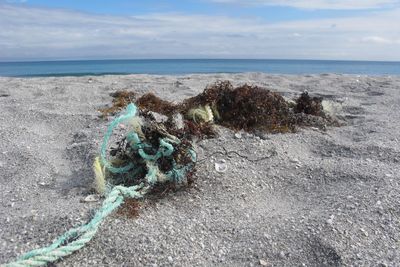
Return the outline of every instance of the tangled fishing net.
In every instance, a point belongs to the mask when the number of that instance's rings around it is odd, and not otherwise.
[[[187,179],[193,174],[196,161],[196,154],[193,147],[193,143],[186,133],[185,127],[181,128],[172,121],[166,122],[157,122],[153,115],[147,112],[143,112],[139,115],[124,119],[124,125],[130,129],[127,133],[121,140],[117,141],[115,146],[110,149],[109,158],[107,158],[107,144],[111,135],[111,131],[107,132],[101,151],[101,159],[97,158],[94,165],[96,176],[97,191],[103,195],[107,189],[117,185],[132,186],[142,184],[146,184],[146,188],[150,189],[158,184],[173,183],[176,185],[187,183]],[[128,116],[131,109],[137,108],[131,103],[128,107]]]

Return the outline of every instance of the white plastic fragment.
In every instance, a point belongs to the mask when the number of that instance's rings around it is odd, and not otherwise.
[[[178,113],[174,115],[172,119],[173,119],[173,122],[177,129],[183,129],[185,125],[184,124],[183,118],[182,114]]]
[[[225,173],[227,171],[228,167],[225,161],[225,160],[221,159],[223,160],[217,160],[215,163],[215,168],[216,172],[221,173]]]
[[[96,202],[100,200],[100,196],[96,194],[91,194],[93,195],[89,195],[85,197],[83,201],[86,202]]]

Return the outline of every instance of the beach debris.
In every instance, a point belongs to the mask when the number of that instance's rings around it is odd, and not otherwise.
[[[330,116],[332,117],[336,117],[339,112],[343,109],[343,103],[339,102],[340,101],[323,100],[321,104],[322,104],[323,110],[325,114]]]
[[[172,116],[172,122],[176,127],[176,128],[180,130],[184,128],[185,126],[184,120],[182,114],[178,113]]]
[[[215,163],[215,168],[216,172],[221,173],[225,173],[227,171],[228,167],[225,160],[223,159],[221,159],[216,162]]]
[[[175,125],[172,121],[160,120],[155,119],[154,112],[138,110],[137,115],[118,122],[119,124],[124,123],[129,130],[126,136],[116,142],[115,145],[110,147],[109,157],[107,157],[105,144],[103,144],[101,157],[96,159],[94,165],[94,170],[96,177],[97,187],[102,194],[103,188],[109,188],[120,185],[127,186],[135,186],[145,183],[149,188],[149,192],[159,186],[167,187],[170,185],[177,188],[182,185],[186,184],[195,170],[196,157],[193,146],[192,137],[188,132],[187,125],[182,128]],[[110,135],[110,129],[106,137]],[[132,103],[130,106],[136,108]],[[160,187],[156,190],[163,190]]]
[[[124,203],[125,199],[138,199],[143,198],[153,193],[164,192],[170,188],[187,184],[194,172],[197,158],[192,141],[185,132],[185,128],[180,130],[170,124],[157,122],[145,112],[139,115],[137,107],[133,104],[129,104],[126,108],[126,112],[115,118],[108,127],[101,148],[100,156],[96,158],[93,166],[95,174],[96,188],[106,197],[102,205],[89,222],[76,228],[72,228],[57,239],[50,246],[31,251],[23,255],[9,266],[41,266],[58,260],[73,253],[81,248],[93,238],[105,218]],[[131,128],[123,138],[116,142],[116,147],[107,148],[114,129],[118,127],[121,123],[130,124]],[[100,195],[89,195],[82,201],[87,202],[94,202],[100,199]],[[131,202],[132,210],[137,210],[137,202]],[[129,208],[129,205],[124,207]]]
[[[177,106],[168,101],[164,100],[161,99],[152,93],[147,93],[142,96],[135,101],[136,105],[137,104],[138,108],[144,111],[151,111],[169,116],[175,113],[176,107]]]
[[[191,120],[197,123],[204,123],[213,122],[214,120],[213,112],[208,104],[204,106],[199,106],[196,108],[190,109],[186,114],[187,117]]]
[[[105,171],[104,167],[101,166],[100,159],[99,157],[96,157],[93,166],[93,170],[95,175],[95,179],[94,184],[95,182],[95,189],[100,195],[104,195],[106,190]]]
[[[245,85],[234,88],[230,82],[229,81],[219,82],[206,88],[203,93],[184,101],[181,105],[183,112],[189,112],[192,107],[204,107],[209,106],[212,111],[216,123],[229,128],[237,130],[253,131],[257,129],[261,129],[268,132],[286,132],[294,130],[289,116],[289,108],[283,97],[277,93],[255,86]]]
[[[96,194],[92,194],[87,196],[83,199],[83,202],[98,202],[100,199],[100,195]]]
[[[66,232],[50,246],[29,252],[13,263],[19,266],[33,265],[37,266],[56,261],[77,251],[92,239],[106,217],[126,202],[122,209],[136,216],[140,205],[138,199],[154,196],[161,197],[167,192],[181,188],[192,183],[197,157],[194,147],[195,139],[215,137],[214,123],[239,131],[243,130],[252,133],[259,131],[270,133],[294,132],[297,126],[306,125],[308,116],[317,117],[324,122],[329,122],[324,114],[320,98],[310,97],[307,93],[303,93],[294,105],[289,103],[279,94],[257,86],[245,85],[234,88],[229,81],[217,83],[206,88],[203,93],[177,104],[163,100],[151,93],[146,94],[137,99],[135,92],[125,91],[118,91],[112,94],[113,100],[112,106],[100,110],[103,116],[114,115],[126,107],[126,111],[114,119],[109,126],[104,137],[100,154],[93,163],[95,186],[98,195],[85,196],[84,202],[94,202],[99,200],[101,195],[105,197],[102,205],[89,222]],[[262,157],[253,159],[241,154],[237,151],[228,151],[222,146],[223,152],[217,152],[226,156],[235,155],[252,162],[257,162],[277,154],[275,150]],[[113,130],[123,124],[126,134],[109,147],[109,143]],[[227,173],[228,165],[224,159],[219,159],[213,164],[217,173]],[[289,255],[282,251],[278,254],[283,258]],[[247,196],[242,194],[243,199]]]
[[[112,105],[113,106],[100,109],[99,110],[101,113],[103,117],[105,117],[109,115],[114,115],[122,110],[127,107],[128,104],[133,103],[135,99],[136,93],[135,93],[131,91],[121,90],[123,91],[117,91],[109,95],[113,97]]]
[[[153,117],[156,122],[161,123],[167,122],[169,118],[166,116],[159,113],[153,112],[151,111],[149,112],[152,117]]]
[[[307,91],[304,91],[296,101],[296,104],[294,108],[294,112],[297,113],[302,113],[317,116],[324,117],[325,115],[323,109],[322,102],[322,98],[320,97],[310,97]]]
[[[123,216],[127,218],[134,218],[138,216],[141,205],[139,200],[131,198],[128,198],[127,200],[126,198],[122,206],[118,209],[117,214]]]
[[[213,125],[218,124],[237,131],[242,130],[253,133],[278,133],[295,132],[298,127],[316,127],[324,131],[327,125],[340,126],[334,119],[324,112],[321,97],[311,97],[307,91],[303,92],[296,100],[286,100],[278,93],[256,86],[244,84],[235,88],[229,81],[220,81],[207,87],[203,92],[180,103],[176,104],[161,99],[152,93],[148,93],[135,100],[133,92],[117,91],[114,96],[113,106],[109,110],[118,110],[130,101],[136,103],[142,111],[153,112],[167,116],[171,122],[177,113],[183,115],[183,122],[181,128],[184,123],[191,134],[203,138],[212,137],[216,135]],[[103,114],[110,111],[102,110]]]
[[[50,184],[48,182],[42,181],[37,183],[39,184],[38,185],[45,187],[49,186]]]
[[[178,80],[173,83],[175,87],[178,87],[184,84]]]
[[[242,138],[242,134],[239,132],[238,132],[234,134],[234,137],[237,139],[241,139]]]

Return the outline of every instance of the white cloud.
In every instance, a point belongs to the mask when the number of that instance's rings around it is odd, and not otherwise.
[[[378,36],[369,36],[362,39],[363,42],[371,43],[384,45],[393,44],[400,44],[400,39],[395,39],[385,38]]]
[[[259,19],[198,15],[166,14],[151,14],[139,16],[118,16],[96,15],[71,11],[20,6],[0,5],[0,60],[38,59],[115,58],[180,58],[184,57],[197,58],[205,57],[224,58],[306,58],[331,59],[400,60],[399,42],[400,38],[400,9],[373,14],[362,17],[294,21],[290,22],[268,23]]]
[[[252,5],[277,6],[284,6],[297,8],[304,9],[324,9],[341,10],[364,9],[368,9],[388,7],[399,6],[400,2],[399,0],[209,0],[209,1],[217,3],[231,4]]]
[[[25,3],[28,1],[26,0],[5,0],[5,2],[10,3]]]

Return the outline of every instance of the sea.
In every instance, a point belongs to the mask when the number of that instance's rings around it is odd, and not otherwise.
[[[345,61],[323,60],[300,60],[250,59],[148,59],[142,60],[81,60],[59,61],[14,62],[0,62],[0,76],[21,77],[41,77],[64,76],[106,75],[117,74],[121,75],[128,74],[141,74],[178,75],[198,73],[233,73],[256,72],[275,74],[323,74],[328,73],[345,74],[368,75],[400,75],[400,62],[368,61]]]

